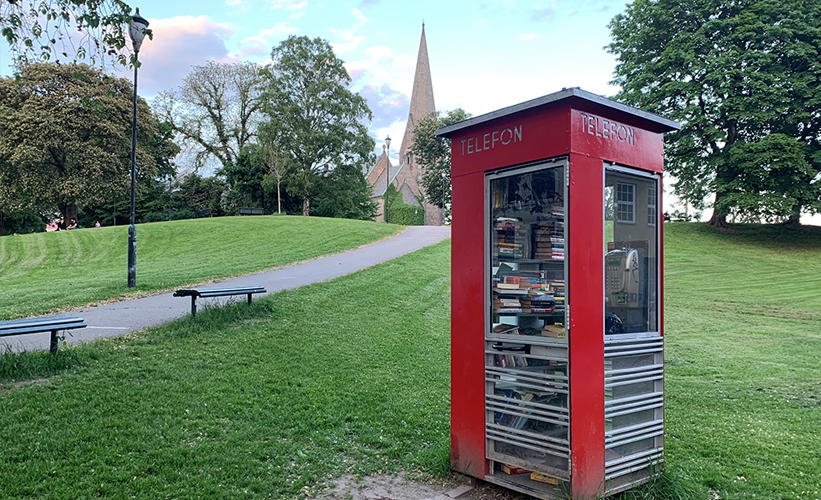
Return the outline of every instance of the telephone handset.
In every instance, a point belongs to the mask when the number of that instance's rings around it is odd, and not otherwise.
[[[641,269],[638,250],[634,249],[624,248],[608,252],[605,256],[605,289],[607,304],[612,307],[638,307],[641,279]]]

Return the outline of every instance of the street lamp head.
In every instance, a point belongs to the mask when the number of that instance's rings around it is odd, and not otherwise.
[[[149,22],[139,14],[139,9],[137,7],[135,15],[132,16],[132,21],[129,26],[129,32],[134,52],[138,53],[145,36],[145,29],[147,29]]]
[[[390,148],[391,143],[391,139],[388,134],[385,140],[385,142],[387,146],[387,148]]]

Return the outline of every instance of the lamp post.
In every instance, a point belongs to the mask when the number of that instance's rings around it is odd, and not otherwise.
[[[148,21],[141,17],[137,8],[129,27],[129,32],[134,52],[134,82],[133,105],[132,134],[131,171],[130,225],[128,232],[128,287],[133,289],[136,285],[136,238],[135,213],[136,156],[137,114],[137,92],[138,58],[139,50],[145,36],[144,30],[148,27]]]
[[[390,160],[389,156],[390,150],[391,139],[388,134],[385,140],[387,154],[386,158],[387,162],[386,167],[386,190],[384,198],[384,208],[385,222],[389,224],[389,191],[388,191],[390,184]]]
[[[442,174],[442,200],[441,204],[442,216],[443,217],[442,221],[442,225],[445,225],[446,217],[444,208],[445,202],[445,194],[446,184],[448,176],[447,172],[443,171]]]

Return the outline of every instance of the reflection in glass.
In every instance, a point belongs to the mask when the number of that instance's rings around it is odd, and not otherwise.
[[[656,212],[656,199],[657,179],[608,170],[605,176],[605,256],[604,260],[605,276],[605,334],[620,334],[658,331],[657,290],[657,264],[658,260]],[[637,217],[637,214],[647,214],[647,217]]]

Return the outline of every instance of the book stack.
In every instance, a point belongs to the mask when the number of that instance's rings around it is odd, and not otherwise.
[[[554,324],[552,325],[545,325],[542,329],[541,335],[543,336],[555,338],[566,338],[566,330],[563,324]]]
[[[555,303],[554,312],[565,312],[565,284],[564,280],[551,280],[547,283],[549,283],[550,289],[553,293],[555,299]]]
[[[533,258],[543,260],[564,260],[564,238],[560,237],[544,235],[540,236],[536,234],[534,237],[534,253]]]
[[[539,221],[531,224],[531,228],[533,241],[533,258],[535,259],[546,260],[551,258],[552,252],[552,242],[554,231],[554,226],[552,221]]]
[[[496,313],[519,313],[523,312],[519,297],[513,296],[508,296],[495,294],[493,298],[493,302],[492,306]]]
[[[529,295],[529,312],[534,313],[538,313],[549,314],[554,312],[555,305],[556,303],[554,295],[550,292],[540,291],[531,291]]]
[[[498,218],[494,225],[496,237],[497,253],[499,257],[516,258],[522,258],[524,251],[524,227],[521,221],[515,219],[503,218]]]

